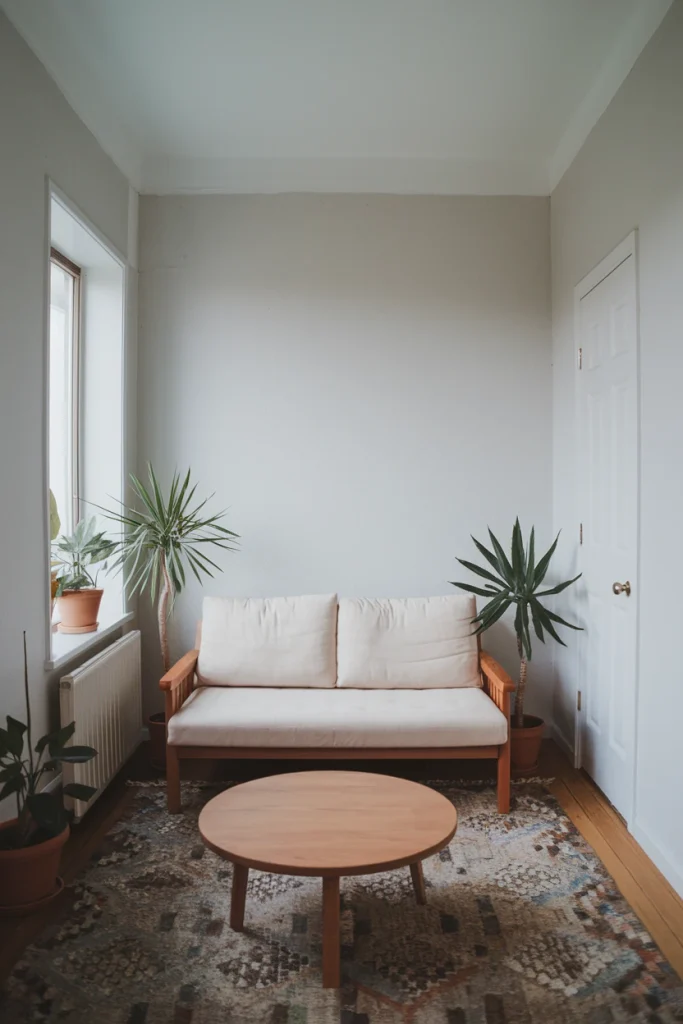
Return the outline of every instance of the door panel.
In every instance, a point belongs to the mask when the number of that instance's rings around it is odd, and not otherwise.
[[[621,814],[628,818],[632,810],[635,736],[638,516],[638,445],[637,318],[635,256],[632,252],[613,270],[578,298],[578,329],[583,362],[579,375],[579,501],[584,540],[580,550],[582,616],[587,634],[580,665],[580,686],[584,699],[584,710],[580,718],[582,764]],[[631,595],[613,593],[613,583],[630,583]]]

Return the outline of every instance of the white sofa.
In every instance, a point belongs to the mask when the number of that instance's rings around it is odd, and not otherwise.
[[[498,766],[498,809],[504,813],[510,806],[510,693],[515,686],[499,665],[480,649],[471,624],[477,609],[473,598],[462,596],[404,599],[337,598],[336,594],[304,597],[264,599],[205,598],[198,648],[185,655],[160,681],[166,698],[168,807],[173,813],[180,809],[179,760],[191,758],[496,758]]]

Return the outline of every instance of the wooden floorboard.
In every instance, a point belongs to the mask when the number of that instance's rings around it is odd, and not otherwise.
[[[554,780],[551,789],[559,803],[609,871],[624,896],[679,975],[683,978],[683,901],[628,832],[622,820],[603,795],[586,775],[572,766],[563,752],[551,741],[546,741],[542,750],[538,773]],[[111,826],[124,812],[133,794],[125,779],[147,780],[157,777],[147,762],[142,748],[100,798],[82,822],[75,827],[65,849],[62,864],[62,874],[66,882],[73,880],[82,869]],[[495,763],[486,761],[434,762],[387,762],[379,766],[370,762],[357,764],[358,769],[401,775],[419,780],[442,777],[475,779],[495,777]],[[7,974],[24,949],[59,912],[59,899],[42,912],[22,918],[0,918],[0,978]],[[254,762],[210,764],[197,762],[199,769],[190,769],[193,775],[202,778],[225,778],[227,768],[231,778],[241,781],[261,775],[297,770],[294,762],[270,762],[260,765]],[[301,763],[301,770],[318,767],[315,761]],[[332,763],[321,763],[321,767],[329,769]],[[348,763],[340,762],[340,766],[348,770]]]
[[[628,831],[622,819],[603,794],[585,773],[574,768],[554,744],[544,751],[542,767],[555,779],[550,788],[559,803],[598,856],[635,912],[678,974],[683,978],[683,901]]]

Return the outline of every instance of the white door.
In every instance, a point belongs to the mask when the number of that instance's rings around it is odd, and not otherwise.
[[[634,233],[579,285],[576,292],[579,345],[578,395],[579,401],[579,500],[582,538],[579,563],[584,576],[577,591],[585,633],[579,646],[581,706],[579,717],[579,746],[581,763],[627,822],[631,817],[634,785],[638,580],[638,437],[639,431],[636,254]]]

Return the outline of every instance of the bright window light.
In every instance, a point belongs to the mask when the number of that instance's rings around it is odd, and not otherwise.
[[[75,265],[69,266],[65,259],[53,249],[50,263],[49,380],[49,484],[57,503],[62,533],[72,533],[78,507],[78,343],[80,271]]]

